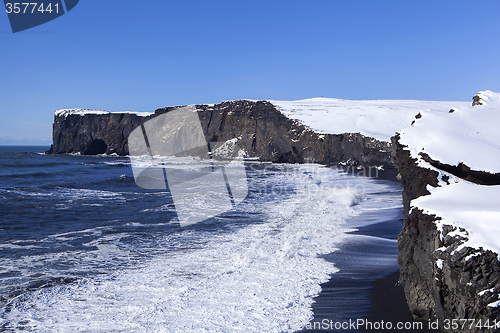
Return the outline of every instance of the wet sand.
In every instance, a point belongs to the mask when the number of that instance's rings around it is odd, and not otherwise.
[[[384,321],[385,322],[391,322],[394,327],[399,323],[404,323],[408,327],[405,329],[387,329],[383,330],[374,328],[361,330],[365,332],[416,332],[427,333],[429,332],[436,333],[440,330],[429,329],[429,323],[424,321],[414,321],[412,317],[405,298],[404,291],[402,286],[397,285],[399,278],[399,270],[385,277],[374,282],[370,291],[370,297],[371,305],[369,314],[366,319],[372,323]]]
[[[357,231],[349,233],[344,243],[340,244],[339,250],[325,256],[326,260],[333,262],[339,271],[331,275],[330,280],[321,285],[322,291],[316,298],[312,307],[314,315],[313,320],[304,328],[297,332],[338,332],[342,331],[357,332],[440,332],[436,330],[428,330],[428,322],[415,322],[410,313],[402,287],[397,285],[399,277],[399,266],[397,262],[397,236],[401,230],[403,213],[402,208],[398,208],[372,211],[361,214],[349,222],[354,225],[362,225]],[[397,328],[398,323],[403,323],[402,329]],[[393,186],[401,186],[395,181]],[[371,328],[367,321],[372,323]],[[404,325],[409,328],[405,330]]]

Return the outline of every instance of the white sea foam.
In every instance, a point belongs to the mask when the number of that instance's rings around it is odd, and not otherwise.
[[[112,166],[116,165],[123,166],[129,166],[131,164],[130,161],[104,161],[103,164],[108,165],[112,165]]]
[[[48,192],[32,192],[27,190],[17,189],[0,189],[0,193],[5,193],[18,195],[22,196],[41,197],[47,197],[54,196],[54,193]]]
[[[55,191],[47,192],[39,192],[21,189],[0,189],[0,193],[4,193],[13,194],[21,196],[34,197],[60,197],[61,199],[72,200],[92,199],[103,200],[124,200],[122,193],[115,192],[111,191],[107,191],[90,189],[66,188],[62,187],[57,187]]]
[[[314,297],[320,292],[320,284],[328,280],[330,274],[336,271],[335,266],[318,256],[336,251],[337,244],[345,238],[346,219],[358,213],[360,209],[351,205],[360,202],[365,194],[383,191],[384,187],[377,187],[372,180],[365,178],[344,177],[337,171],[317,166],[294,166],[296,172],[278,173],[273,177],[255,177],[260,186],[272,185],[277,195],[288,188],[278,188],[278,184],[292,184],[293,193],[283,200],[262,201],[258,198],[238,208],[241,212],[255,210],[265,215],[263,221],[223,233],[199,233],[197,242],[189,242],[196,232],[186,229],[176,236],[164,236],[164,244],[168,247],[173,242],[185,242],[182,250],[166,252],[136,267],[113,271],[98,278],[89,278],[76,283],[39,289],[14,300],[10,312],[0,319],[0,325],[9,322],[11,326],[23,321],[23,326],[34,331],[55,332],[71,332],[81,330],[92,332],[290,332],[304,326],[312,317],[311,305]],[[125,256],[126,252],[117,245],[123,235],[104,235],[86,245],[98,248],[91,253],[67,254],[68,258],[53,258],[73,261],[84,267],[87,261],[97,260],[95,256],[111,260],[118,256]],[[38,259],[33,257],[24,264],[26,270]],[[371,206],[384,206],[381,201]],[[57,237],[72,237],[68,233]],[[262,176],[273,172],[264,170]]]

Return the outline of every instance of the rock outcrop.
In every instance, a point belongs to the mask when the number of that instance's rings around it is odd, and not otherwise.
[[[152,117],[144,117],[131,113],[110,113],[106,112],[96,113],[86,112],[84,109],[82,113],[70,112],[57,112],[54,118],[53,129],[53,143],[48,153],[53,154],[75,154],[79,153],[85,155],[112,154],[114,153],[121,156],[128,154],[127,139],[132,130]]]
[[[396,168],[395,148],[392,143],[378,140],[356,133],[330,134],[321,134],[292,119],[286,118],[271,102],[239,100],[212,105],[196,105],[204,133],[208,142],[219,142],[237,138],[239,147],[243,148],[249,157],[257,158],[262,161],[297,163],[312,162],[330,165],[340,162],[345,162],[352,165],[381,166],[385,168]],[[53,145],[49,153],[58,154],[77,153],[93,155],[98,154],[107,154],[128,155],[127,138],[133,129],[152,118],[173,109],[173,107],[157,109],[153,115],[141,116],[130,113],[82,113],[60,112],[56,114],[53,127]]]
[[[500,332],[500,328],[488,327],[500,320],[500,312],[498,291],[500,290],[500,263],[497,253],[481,248],[467,246],[468,231],[458,226],[443,224],[440,229],[436,224],[443,217],[427,213],[412,204],[413,200],[430,194],[429,189],[447,185],[454,176],[470,182],[487,186],[498,185],[498,174],[475,170],[462,163],[455,166],[432,159],[428,154],[421,152],[417,159],[412,156],[407,146],[403,145],[397,136],[397,158],[403,185],[404,225],[398,240],[400,272],[400,284],[403,285],[410,310],[415,318],[429,320],[438,320],[441,330],[445,332]],[[479,97],[475,96],[473,105],[482,105]],[[481,214],[481,209],[477,207],[477,214]]]

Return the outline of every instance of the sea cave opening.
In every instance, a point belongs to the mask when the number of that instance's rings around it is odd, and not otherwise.
[[[88,145],[83,153],[85,155],[95,155],[102,154],[106,153],[107,147],[107,145],[105,141],[101,139],[93,139]]]

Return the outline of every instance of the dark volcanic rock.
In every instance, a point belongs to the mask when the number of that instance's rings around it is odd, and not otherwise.
[[[484,104],[480,101],[482,100],[480,96],[479,95],[478,93],[477,95],[473,96],[473,101],[472,106],[482,105]]]
[[[74,114],[62,115],[56,115],[54,120],[53,129],[53,144],[49,152],[55,154],[80,153],[86,155],[109,154],[128,155],[127,140],[128,136],[132,130],[141,125],[143,121],[147,121],[150,117],[141,117],[134,114],[126,113],[109,113],[107,114],[87,114],[82,116]]]
[[[495,174],[483,171],[473,170],[470,167],[463,163],[459,163],[459,164],[455,166],[439,162],[431,158],[426,154],[421,153],[422,159],[430,164],[435,167],[439,169],[447,172],[458,177],[477,184],[484,185],[500,185],[500,173],[495,173]]]
[[[400,274],[400,283],[404,288],[409,307],[414,317],[427,320],[439,320],[440,328],[446,332],[500,332],[500,330],[476,327],[479,322],[493,324],[500,316],[500,307],[487,307],[488,304],[498,301],[497,293],[486,291],[493,288],[497,291],[500,286],[500,265],[497,254],[490,251],[478,250],[467,247],[458,248],[464,241],[458,236],[453,237],[448,234],[456,229],[451,226],[444,226],[442,235],[436,228],[435,222],[440,217],[425,214],[420,210],[410,208],[411,200],[423,195],[428,195],[427,184],[436,187],[438,183],[438,171],[420,167],[403,146],[399,145],[397,149],[398,163],[403,185],[403,199],[405,214],[403,228],[398,239]],[[463,319],[474,319],[474,325],[470,328],[471,320],[462,328]],[[459,328],[453,329],[453,318],[459,324]],[[441,269],[437,264],[438,260],[442,263]]]
[[[199,117],[208,143],[238,138],[238,146],[245,149],[250,157],[256,157],[263,161],[295,163],[314,162],[328,165],[340,162],[347,162],[353,165],[375,165],[390,168],[396,168],[395,148],[393,144],[364,136],[358,133],[330,134],[320,134],[285,116],[270,103],[265,101],[254,102],[243,100],[219,103],[213,106],[197,105]],[[132,114],[121,113],[74,115],[55,115],[53,131],[53,146],[49,152],[56,154],[74,153],[89,154],[114,153],[122,155],[128,155],[127,139],[132,130],[151,118],[174,109],[175,107],[156,109],[154,116],[142,117]]]

